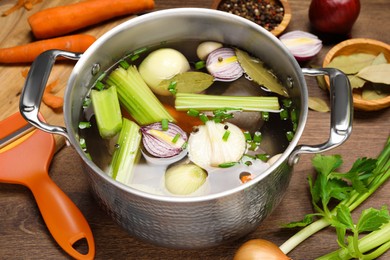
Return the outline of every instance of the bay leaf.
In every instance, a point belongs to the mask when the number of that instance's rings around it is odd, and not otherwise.
[[[330,110],[328,103],[322,99],[317,97],[309,97],[308,100],[308,107],[313,110],[319,112],[329,112]]]
[[[349,75],[347,76],[350,82],[352,90],[353,89],[355,89],[363,87],[366,82],[365,80],[355,75]]]
[[[343,55],[337,56],[334,58],[332,60],[326,67],[329,67],[336,68],[342,71],[346,74],[356,74],[362,69],[370,65],[376,57],[376,55],[369,54],[363,53],[354,53],[356,54],[347,55]]]
[[[380,64],[368,66],[362,69],[358,72],[357,76],[365,80],[375,83],[379,83],[388,84],[390,85],[390,63],[385,63],[387,64]]]
[[[362,99],[367,100],[374,100],[384,98],[390,95],[390,85],[384,84],[382,84],[370,83],[363,88],[362,93]]]
[[[278,94],[283,96],[288,97],[287,91],[278,80],[275,75],[270,72],[270,70],[265,67],[263,62],[256,58],[252,57],[246,52],[239,49],[235,49],[236,53],[237,59],[243,69],[248,76],[256,83],[265,87],[271,91]]]
[[[164,89],[168,89],[171,84],[175,82],[175,89],[177,93],[199,93],[211,86],[214,81],[214,77],[207,73],[200,72],[196,71],[190,71],[182,73],[176,75],[170,79],[164,80],[159,84],[158,88]]]
[[[372,62],[371,65],[375,65],[388,63],[386,58],[383,52],[378,55],[376,57]]]

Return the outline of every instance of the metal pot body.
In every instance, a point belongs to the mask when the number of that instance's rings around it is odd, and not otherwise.
[[[241,237],[257,228],[263,219],[267,217],[282,199],[291,178],[292,167],[300,152],[318,152],[329,149],[343,142],[349,136],[352,112],[350,100],[339,102],[339,110],[348,111],[342,114],[342,119],[332,120],[340,124],[349,124],[342,128],[347,130],[336,140],[330,140],[326,144],[315,146],[296,146],[305,126],[308,111],[307,106],[308,95],[305,80],[301,69],[296,61],[276,37],[259,26],[240,17],[214,10],[194,8],[181,8],[160,11],[140,16],[130,20],[109,31],[99,39],[82,55],[54,51],[38,58],[32,68],[31,76],[27,79],[21,100],[21,112],[29,122],[46,131],[64,135],[74,147],[84,162],[85,170],[89,177],[92,189],[98,201],[111,217],[133,236],[156,245],[175,248],[201,248],[213,246]],[[82,104],[92,85],[101,75],[123,56],[132,51],[142,47],[165,41],[194,39],[204,41],[215,41],[239,47],[260,58],[273,69],[284,85],[288,87],[289,94],[299,108],[299,123],[294,138],[276,162],[265,172],[253,180],[234,189],[217,194],[188,198],[161,196],[146,193],[126,186],[113,180],[86,156],[79,145],[78,126],[82,113]],[[33,107],[34,100],[28,90],[30,85],[43,85],[34,74],[49,70],[51,66],[47,60],[59,55],[76,59],[80,58],[71,74],[65,94],[64,116],[66,127],[49,126],[32,115],[39,108]],[[308,74],[326,73],[330,71],[307,71]],[[343,95],[350,99],[347,89]],[[335,132],[332,124],[331,135]]]

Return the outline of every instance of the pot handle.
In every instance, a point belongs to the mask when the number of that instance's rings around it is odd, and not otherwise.
[[[338,69],[330,68],[320,68],[316,69],[306,68],[302,69],[303,74],[311,76],[328,75],[330,80],[330,102],[331,106],[330,127],[330,135],[328,141],[322,144],[316,145],[297,145],[289,157],[289,164],[292,165],[297,162],[301,153],[320,153],[334,148],[345,142],[348,138],[352,130],[353,112],[353,98],[349,80],[345,74]]]
[[[19,106],[20,112],[25,119],[31,124],[39,129],[43,130],[43,131],[64,136],[68,141],[69,139],[68,133],[65,127],[49,125],[39,118],[39,110],[43,95],[49,76],[57,57],[61,56],[69,59],[76,60],[80,59],[82,54],[59,50],[50,50],[42,53],[35,59],[31,66],[22,91]]]

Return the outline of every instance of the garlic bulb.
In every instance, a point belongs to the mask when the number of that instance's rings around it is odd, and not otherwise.
[[[202,60],[206,60],[208,55],[215,50],[223,47],[223,45],[222,44],[217,42],[207,41],[208,42],[203,42],[197,46],[197,54],[198,58]]]
[[[191,134],[188,140],[188,151],[189,159],[196,164],[205,169],[212,167],[217,167],[222,164],[234,162],[238,162],[245,152],[246,146],[245,138],[240,128],[230,123],[216,123],[210,119],[205,125],[199,126],[197,131],[192,133]]]

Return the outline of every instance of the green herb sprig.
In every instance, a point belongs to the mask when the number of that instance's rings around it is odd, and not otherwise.
[[[351,225],[340,228],[341,219],[341,215],[347,216],[390,178],[390,136],[384,148],[377,159],[361,158],[356,161],[348,172],[344,173],[340,173],[336,171],[343,163],[341,156],[337,155],[317,155],[312,159],[312,163],[317,172],[316,179],[309,177],[309,184],[315,213],[308,214],[300,221],[290,223],[284,226],[289,228],[298,227],[304,227],[279,247],[286,254],[288,253],[306,239],[317,232],[330,225],[336,227],[340,244],[345,246],[341,241],[347,228],[353,232],[355,232],[349,244],[355,246],[354,252],[359,255],[359,253],[374,249],[379,246],[373,254],[377,255],[390,247],[390,237],[382,239],[375,245],[368,239],[357,242],[356,231],[361,232]],[[367,236],[375,236],[375,232],[382,232],[390,230],[389,224],[385,224],[380,230],[374,231]],[[365,217],[373,213],[364,212],[361,218],[360,227],[369,224],[361,222],[368,219]],[[331,201],[340,201],[335,207],[331,208]],[[382,223],[376,219],[375,223]],[[351,259],[347,257],[338,259]],[[345,254],[349,255],[352,251]],[[330,258],[320,258],[323,259],[332,259]],[[356,247],[357,243],[359,250]],[[344,248],[341,250],[348,250]]]

